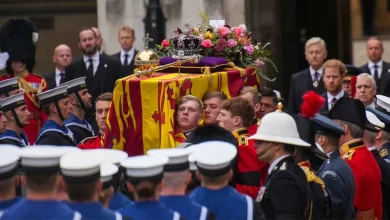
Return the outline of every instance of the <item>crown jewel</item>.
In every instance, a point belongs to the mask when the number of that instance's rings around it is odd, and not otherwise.
[[[171,57],[178,59],[186,59],[194,55],[198,55],[200,52],[201,41],[199,37],[192,35],[190,29],[190,22],[187,22],[183,30],[178,30],[177,35],[172,38],[173,46],[174,44],[173,52],[173,56]]]

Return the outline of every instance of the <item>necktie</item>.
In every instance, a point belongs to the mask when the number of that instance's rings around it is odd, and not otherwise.
[[[317,72],[314,73],[313,85],[316,89],[317,88],[319,83],[318,81],[319,75],[319,73]]]
[[[379,87],[379,81],[378,66],[376,65],[374,65],[374,77],[377,87]]]
[[[91,64],[88,66],[87,73],[87,77],[90,76],[88,77],[93,77],[94,75],[93,61],[94,60],[90,59],[87,61]]]
[[[60,85],[64,83],[65,81],[65,75],[62,71],[60,74],[60,79],[59,83]]]
[[[335,97],[333,97],[331,104],[331,108],[333,108],[333,107],[337,101],[337,98]]]
[[[124,55],[125,57],[124,61],[123,66],[128,66],[128,61],[129,55],[127,54]]]

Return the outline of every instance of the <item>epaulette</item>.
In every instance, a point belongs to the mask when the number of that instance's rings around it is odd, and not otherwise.
[[[88,140],[92,140],[96,138],[98,136],[91,136],[93,137],[88,137],[82,140],[79,144],[85,144],[83,143],[90,141]]]
[[[353,155],[356,151],[354,149],[350,149],[349,151],[342,156],[343,159],[350,160],[352,159]]]
[[[241,145],[248,145],[248,137],[244,135],[240,136],[238,138],[238,144]]]
[[[387,157],[388,155],[388,151],[385,147],[383,150],[382,148],[379,152],[380,156],[383,158]]]
[[[311,170],[307,167],[301,166],[301,167],[305,173],[307,178],[308,183],[314,182],[315,183],[316,183],[320,185],[322,189],[325,189],[325,185],[321,178],[320,178],[313,173],[315,172],[309,171]]]

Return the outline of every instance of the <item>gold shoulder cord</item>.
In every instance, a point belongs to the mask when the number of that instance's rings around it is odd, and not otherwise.
[[[33,88],[24,78],[20,77],[18,78],[19,86],[20,88],[24,90],[26,95],[33,104],[38,108],[40,107],[39,103],[35,100],[35,95],[40,92],[46,87],[46,83],[45,80],[41,80],[41,83],[38,89]]]
[[[322,189],[325,189],[325,185],[323,181],[311,171],[310,172],[309,168],[305,167],[301,167],[304,171],[306,175],[307,179],[308,182],[311,183],[309,182],[314,182],[320,185]]]

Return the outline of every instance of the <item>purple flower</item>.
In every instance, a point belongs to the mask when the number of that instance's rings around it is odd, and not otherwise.
[[[244,49],[248,54],[253,54],[254,50],[254,48],[252,44],[249,44],[245,46]]]
[[[261,68],[264,64],[264,62],[259,58],[255,60],[254,63],[255,66]]]
[[[217,52],[223,52],[228,45],[228,43],[226,39],[222,38],[220,38],[217,43],[217,44],[215,48]]]
[[[228,40],[228,44],[230,48],[232,48],[236,46],[237,45],[237,41],[233,39],[229,39],[231,40]]]

